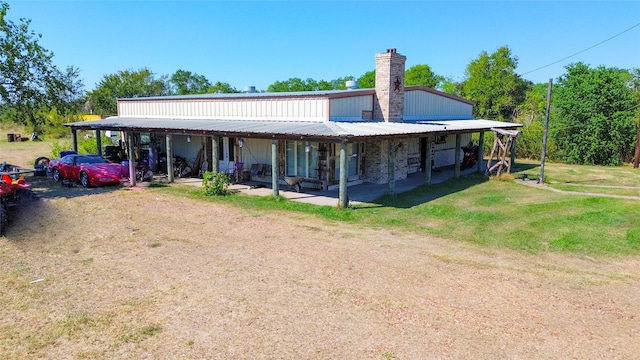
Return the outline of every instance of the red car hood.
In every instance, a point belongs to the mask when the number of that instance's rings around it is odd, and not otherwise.
[[[81,166],[85,169],[92,174],[99,175],[120,176],[122,168],[122,165],[113,163],[102,163],[98,164],[88,164]]]

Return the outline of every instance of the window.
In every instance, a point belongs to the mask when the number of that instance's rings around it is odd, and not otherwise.
[[[309,178],[317,178],[318,174],[318,142],[291,141],[286,141],[286,174],[290,176],[299,176]]]
[[[360,143],[350,143],[346,144],[346,158],[348,165],[348,179],[353,180],[358,179],[360,167],[360,163],[359,159],[361,150],[360,149]],[[340,176],[340,145],[336,143],[335,148],[335,179],[338,180]]]

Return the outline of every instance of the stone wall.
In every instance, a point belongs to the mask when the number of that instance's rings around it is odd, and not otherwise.
[[[363,181],[379,184],[388,183],[389,139],[382,141],[370,141],[365,143],[365,151],[364,172]],[[407,143],[408,139],[395,139],[396,162],[395,175],[396,180],[406,179],[408,174],[407,157]],[[398,146],[401,142],[403,146]]]
[[[406,57],[396,52],[396,49],[387,49],[386,53],[376,54],[376,85],[375,83],[376,94],[374,104],[373,118],[376,120],[382,120],[386,122],[402,122],[404,113],[404,81]]]

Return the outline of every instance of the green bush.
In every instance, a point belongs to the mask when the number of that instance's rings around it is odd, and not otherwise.
[[[230,179],[226,174],[222,173],[214,173],[207,171],[203,174],[203,188],[206,196],[225,196],[229,194],[227,187],[230,183]]]
[[[97,143],[95,137],[86,138],[79,133],[78,134],[78,153],[83,154],[97,154]],[[54,159],[60,157],[60,152],[64,150],[72,150],[73,146],[72,141],[68,139],[54,142],[51,146],[51,154]],[[113,145],[112,139],[103,135],[102,134],[101,139],[102,146]]]

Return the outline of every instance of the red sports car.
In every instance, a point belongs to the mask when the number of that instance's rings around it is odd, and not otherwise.
[[[122,176],[122,165],[111,162],[98,155],[84,154],[72,154],[65,156],[58,160],[54,160],[49,163],[49,167],[53,177],[54,181],[58,182],[62,179],[68,179],[79,180],[83,187],[89,187],[93,185],[113,183],[119,183]]]

